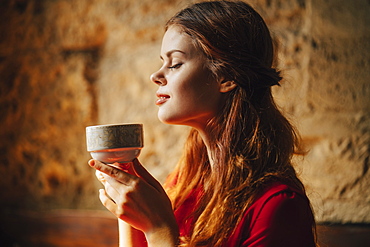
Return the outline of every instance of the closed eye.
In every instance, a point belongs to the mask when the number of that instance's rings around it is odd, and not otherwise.
[[[177,63],[179,64],[176,64],[172,66],[168,67],[168,68],[172,70],[173,69],[177,69],[181,67],[182,63]]]

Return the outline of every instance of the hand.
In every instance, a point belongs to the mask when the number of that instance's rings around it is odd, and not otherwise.
[[[110,165],[105,164],[96,160],[90,160],[88,164],[97,170],[97,178],[104,184],[105,189],[100,190],[100,199],[104,206],[118,218],[123,220],[135,228],[144,232],[149,242],[157,242],[160,237],[161,242],[165,241],[164,237],[174,245],[176,244],[178,237],[178,227],[173,212],[170,200],[159,182],[149,174],[136,158],[132,163],[132,168],[126,172],[118,169]]]

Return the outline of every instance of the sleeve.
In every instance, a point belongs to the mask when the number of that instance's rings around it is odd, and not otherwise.
[[[295,192],[289,190],[277,193],[264,202],[260,209],[255,211],[257,215],[251,225],[247,239],[242,243],[241,247],[276,247],[280,246],[289,247],[311,247],[315,246],[314,236],[312,231],[313,219],[313,215],[307,198]]]

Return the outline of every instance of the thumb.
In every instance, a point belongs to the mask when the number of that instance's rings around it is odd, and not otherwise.
[[[143,179],[144,180],[158,191],[164,191],[164,190],[161,184],[144,168],[138,160],[138,159],[135,158],[132,162],[133,163],[133,167],[137,176]]]

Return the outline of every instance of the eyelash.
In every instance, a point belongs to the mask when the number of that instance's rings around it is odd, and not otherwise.
[[[168,68],[172,70],[172,69],[176,69],[180,67],[182,64],[183,63],[179,63],[177,64],[176,64],[172,66],[168,67]]]

